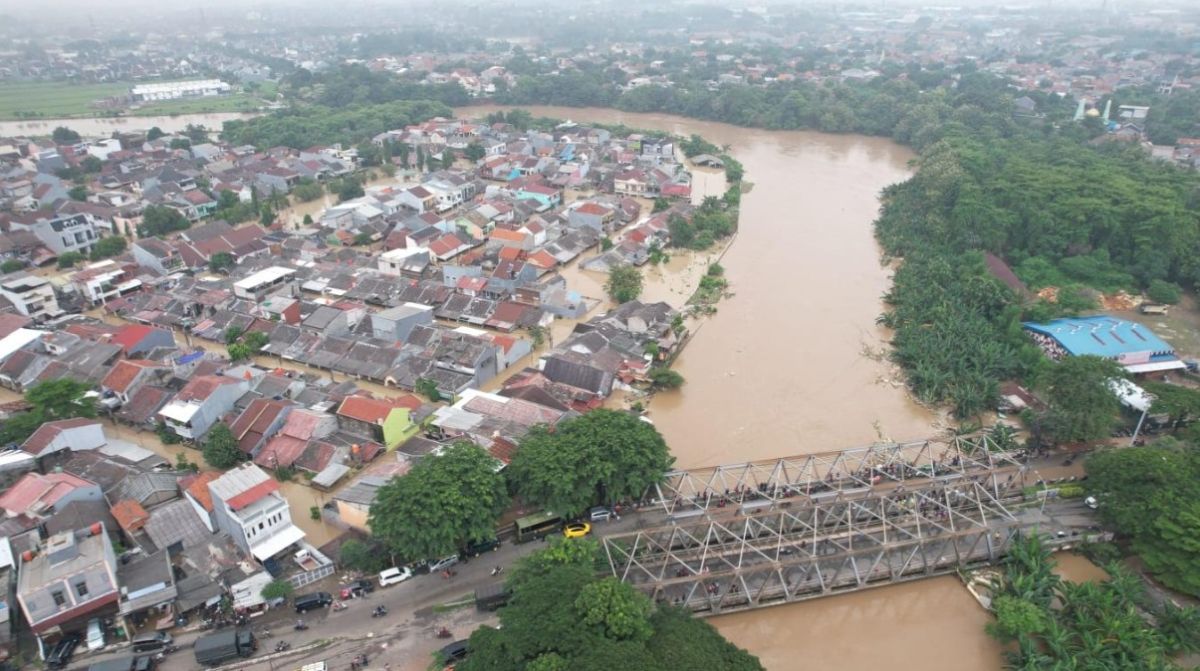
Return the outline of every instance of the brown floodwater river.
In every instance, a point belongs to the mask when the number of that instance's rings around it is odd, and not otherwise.
[[[832,450],[870,443],[882,438],[902,440],[929,436],[938,430],[939,416],[911,401],[896,370],[883,360],[888,334],[875,323],[891,279],[871,230],[881,188],[908,178],[912,152],[888,140],[860,136],[754,130],[663,115],[621,113],[613,110],[531,107],[532,114],[588,122],[622,123],[638,128],[699,135],[730,150],[743,165],[751,190],[743,195],[739,233],[721,261],[735,295],[720,302],[718,314],[692,323],[698,331],[675,366],[687,380],[681,391],[657,395],[650,404],[650,416],[666,438],[680,466],[693,467]],[[755,653],[769,670],[820,669],[911,671],[997,671],[1003,664],[1000,647],[983,633],[989,615],[952,576],[710,619],[729,639]],[[650,298],[681,306],[687,292],[647,280],[655,287]],[[705,264],[702,255],[683,255],[676,265]],[[466,108],[460,115],[482,115],[496,108]],[[591,296],[602,278],[582,287]],[[707,175],[695,185],[707,189]]]

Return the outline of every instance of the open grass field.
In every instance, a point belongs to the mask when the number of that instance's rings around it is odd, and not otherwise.
[[[0,84],[0,120],[10,120],[105,116],[111,114],[113,110],[95,108],[91,103],[95,100],[127,94],[133,83],[91,84],[76,84],[68,82],[16,82]],[[144,116],[223,112],[253,111],[264,104],[259,96],[246,93],[236,93],[225,96],[148,103],[136,109],[121,110],[124,116]]]
[[[0,83],[0,118],[9,120],[27,118],[32,114],[45,118],[76,116],[95,116],[103,112],[89,104],[94,100],[127,94],[130,84],[123,83],[101,84],[76,84],[68,82],[17,82],[13,83]]]

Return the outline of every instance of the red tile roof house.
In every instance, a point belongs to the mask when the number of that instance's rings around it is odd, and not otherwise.
[[[215,532],[214,507],[211,493],[208,487],[209,483],[221,477],[223,473],[212,471],[208,471],[198,474],[191,482],[186,484],[181,480],[180,484],[184,492],[184,496],[191,504],[198,516],[210,532]]]
[[[75,501],[103,501],[103,493],[99,485],[69,473],[57,473],[41,474],[32,472],[25,475],[0,496],[0,506],[8,517],[16,517],[22,515],[33,518],[46,518],[51,516],[56,509]]]
[[[171,348],[176,345],[173,334],[166,329],[137,324],[122,326],[110,341],[114,344],[121,346],[123,354],[128,357],[147,352],[157,347]]]
[[[102,425],[98,420],[85,418],[74,418],[44,423],[20,446],[22,450],[39,458],[64,450],[80,451],[97,449],[108,443]]]
[[[269,440],[254,459],[255,463],[266,468],[291,467],[302,456],[310,441],[326,438],[338,429],[337,418],[327,413],[300,408],[290,412],[275,437]]]
[[[233,409],[235,402],[248,391],[248,382],[244,379],[213,375],[199,375],[188,382],[172,400],[157,413],[169,428],[181,437],[190,440],[199,440],[222,417]]]
[[[39,637],[84,629],[89,618],[114,615],[118,612],[119,590],[116,556],[103,524],[98,522],[94,527],[73,532],[65,531],[48,538],[35,556],[20,565],[16,593],[26,622]]]
[[[141,386],[155,379],[158,375],[167,373],[170,369],[156,362],[147,360],[120,360],[110,370],[101,382],[101,391],[106,394],[110,393],[123,404],[127,404]]]
[[[207,484],[212,498],[215,526],[229,534],[242,551],[261,562],[276,556],[304,538],[305,533],[292,523],[288,501],[279,493],[279,482],[255,464],[247,463],[225,473]]]
[[[283,426],[294,405],[289,402],[260,398],[255,400],[229,425],[240,450],[251,458],[257,456],[264,446]]]

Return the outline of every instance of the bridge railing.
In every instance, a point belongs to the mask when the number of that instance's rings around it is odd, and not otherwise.
[[[880,491],[898,488],[910,488],[931,482],[967,479],[985,483],[998,498],[1023,485],[1026,468],[1020,454],[1004,450],[987,434],[933,440],[879,444],[839,451],[669,472],[662,483],[651,488],[640,503],[644,507],[655,507],[674,518],[701,515],[715,508],[734,506],[748,510],[773,507],[787,502],[861,498]]]

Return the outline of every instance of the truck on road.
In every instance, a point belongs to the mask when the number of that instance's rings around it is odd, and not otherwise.
[[[511,595],[511,594],[504,582],[498,582],[489,585],[485,585],[476,589],[474,594],[475,598],[475,605],[478,610],[486,612],[494,611],[506,605]]]
[[[197,639],[194,645],[194,650],[196,661],[203,666],[217,666],[238,657],[250,657],[258,646],[252,632],[248,630],[229,630],[208,635]]]
[[[152,671],[155,667],[155,661],[153,655],[142,655],[125,657],[94,663],[86,667],[87,671]]]

